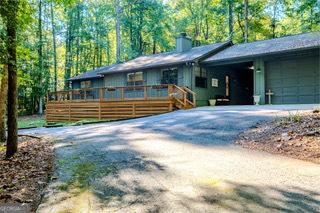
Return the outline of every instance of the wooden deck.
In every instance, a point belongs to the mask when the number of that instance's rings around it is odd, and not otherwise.
[[[75,121],[88,119],[101,120],[109,120],[131,118],[140,117],[164,113],[179,109],[186,109],[196,107],[196,94],[188,88],[183,87],[179,87],[175,85],[152,85],[150,86],[137,86],[123,87],[101,88],[95,88],[53,92],[49,92],[47,97],[46,110],[46,121]]]

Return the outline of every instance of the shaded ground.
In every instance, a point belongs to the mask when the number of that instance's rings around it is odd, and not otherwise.
[[[242,147],[270,152],[313,162],[320,163],[320,113],[317,111],[310,113],[291,113],[289,117],[277,118],[276,120],[262,124],[250,129],[239,136],[239,139],[234,143],[241,145]]]
[[[232,144],[238,134],[259,122],[271,120],[276,116],[282,116],[288,113],[288,109],[313,109],[311,105],[298,106],[259,106],[204,107],[191,110],[179,111],[162,115],[124,121],[75,127],[68,127],[49,129],[36,129],[21,132],[42,135],[49,135],[56,140],[57,167],[55,174],[56,180],[52,181],[41,206],[39,212],[153,212],[289,212],[318,212],[320,205],[320,165],[275,155],[241,148]]]
[[[27,203],[34,212],[40,203],[44,187],[46,186],[53,169],[53,144],[43,139],[39,139],[27,137],[19,137],[18,153],[16,153],[11,159],[5,159],[5,147],[0,145],[0,204],[7,203]]]

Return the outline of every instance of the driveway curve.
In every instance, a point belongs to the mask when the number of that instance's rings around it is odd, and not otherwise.
[[[49,137],[55,139],[56,157],[56,168],[53,179],[45,193],[43,201],[37,212],[320,212],[320,165],[272,154],[244,149],[232,144],[238,134],[258,123],[285,115],[290,111],[314,109],[315,105],[288,105],[286,106],[248,106],[202,107],[190,110],[178,111],[161,115],[123,121],[80,126],[47,129],[43,128],[23,131],[23,134],[31,134]]]

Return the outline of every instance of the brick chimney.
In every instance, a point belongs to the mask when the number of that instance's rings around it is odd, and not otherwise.
[[[192,41],[191,37],[187,36],[187,34],[185,33],[181,33],[176,39],[176,52],[182,52],[190,50],[192,47]]]

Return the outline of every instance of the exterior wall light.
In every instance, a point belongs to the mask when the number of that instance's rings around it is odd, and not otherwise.
[[[256,73],[261,73],[261,69],[259,68],[257,68]]]

